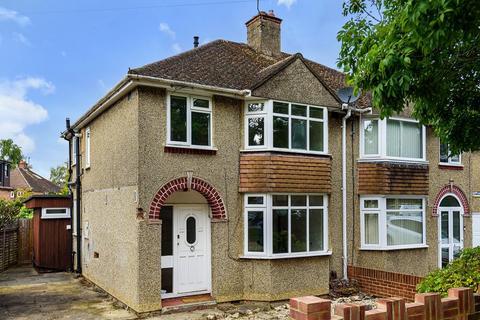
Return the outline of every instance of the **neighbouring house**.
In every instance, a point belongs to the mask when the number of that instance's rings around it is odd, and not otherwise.
[[[42,195],[59,193],[61,191],[61,187],[57,185],[45,178],[34,172],[27,162],[25,160],[21,160],[16,168],[11,171],[10,184],[14,191],[14,198],[19,197],[26,195],[26,193],[36,195]]]
[[[14,198],[14,189],[11,187],[10,182],[10,174],[11,164],[9,161],[5,160],[0,160],[0,199],[9,200]]]
[[[138,312],[159,310],[167,298],[207,294],[217,301],[254,300],[270,301],[305,295],[328,294],[330,274],[358,279],[365,290],[379,294],[411,294],[416,281],[429,271],[447,264],[462,247],[472,247],[472,214],[480,210],[480,201],[472,196],[480,187],[479,156],[474,154],[451,155],[429,127],[422,126],[406,112],[387,119],[380,119],[366,94],[354,106],[343,106],[336,92],[345,85],[345,74],[296,54],[281,52],[281,20],[272,13],[261,12],[247,21],[247,43],[218,40],[199,46],[197,37],[193,49],[170,58],[130,70],[118,84],[72,125],[68,122],[63,137],[69,140],[74,197],[73,226],[76,270]],[[375,287],[366,285],[375,277]]]

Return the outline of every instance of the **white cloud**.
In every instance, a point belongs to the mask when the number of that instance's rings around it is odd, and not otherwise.
[[[277,4],[280,5],[284,5],[288,8],[289,8],[295,3],[296,3],[297,0],[277,0]]]
[[[172,39],[175,38],[175,33],[170,27],[167,23],[163,22],[161,22],[159,26],[159,30],[164,33],[171,37]]]
[[[12,35],[14,40],[27,46],[31,46],[31,44],[29,40],[21,33],[14,32]]]
[[[17,12],[13,10],[7,9],[3,7],[0,7],[0,21],[12,21],[20,25],[21,26],[25,26],[30,24],[31,22],[29,17],[22,15]]]
[[[178,53],[182,52],[182,48],[181,47],[178,43],[174,43],[172,46],[172,50],[176,53],[178,54]]]
[[[9,138],[22,147],[23,152],[27,154],[32,152],[35,148],[35,142],[33,138],[27,135],[24,131],[27,126],[41,122],[47,119],[48,113],[46,109],[41,105],[31,100],[27,96],[28,92],[32,90],[38,90],[45,94],[51,94],[55,89],[54,85],[42,78],[34,77],[26,77],[13,80],[0,80],[0,113],[2,116],[0,119],[0,139]]]

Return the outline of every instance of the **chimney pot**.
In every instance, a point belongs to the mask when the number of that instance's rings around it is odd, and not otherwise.
[[[195,36],[193,37],[194,39],[194,43],[193,41],[194,48],[197,48],[199,45],[199,36]]]
[[[19,168],[26,169],[27,167],[28,166],[26,161],[22,159],[21,161],[20,159],[18,166]]]
[[[269,10],[268,15],[274,17],[275,17],[275,15],[274,10]]]

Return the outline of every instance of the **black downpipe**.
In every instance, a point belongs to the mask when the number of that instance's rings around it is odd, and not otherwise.
[[[76,198],[76,215],[77,221],[76,225],[77,237],[76,242],[77,248],[76,255],[77,263],[77,267],[76,272],[80,274],[82,273],[81,258],[81,238],[82,240],[81,231],[81,218],[80,220],[81,214],[81,183],[80,178],[81,174],[80,167],[80,149],[79,145],[80,145],[78,137],[77,138],[74,134],[74,138],[77,143],[74,143],[76,154],[76,164],[75,168],[76,174],[75,184]]]
[[[68,161],[67,166],[68,170],[67,177],[67,182],[68,192],[70,196],[74,196],[73,195],[72,189],[70,184],[72,176],[72,142],[71,138],[66,138],[68,137],[64,136],[64,139],[68,141]],[[70,119],[66,117],[66,128],[68,133],[71,133]],[[72,251],[72,254],[70,258],[70,264],[73,270],[74,262],[74,255]],[[70,226],[74,227],[73,226],[73,214],[71,214],[70,219]],[[70,208],[70,212],[72,213],[74,208],[73,207],[73,202]],[[73,242],[73,228],[71,229],[72,236],[71,245]]]

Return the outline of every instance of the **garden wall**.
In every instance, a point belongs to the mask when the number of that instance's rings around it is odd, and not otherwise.
[[[366,310],[365,305],[353,304],[340,304],[335,306],[335,310],[332,313],[331,306],[332,301],[311,296],[290,299],[290,313],[291,319],[298,320],[330,320],[328,319],[345,320],[473,320],[480,319],[480,295],[474,294],[472,289],[468,288],[453,288],[448,291],[448,297],[442,299],[440,294],[433,293],[415,294],[415,302],[411,303],[406,303],[404,298],[389,298],[378,300],[376,309]]]

